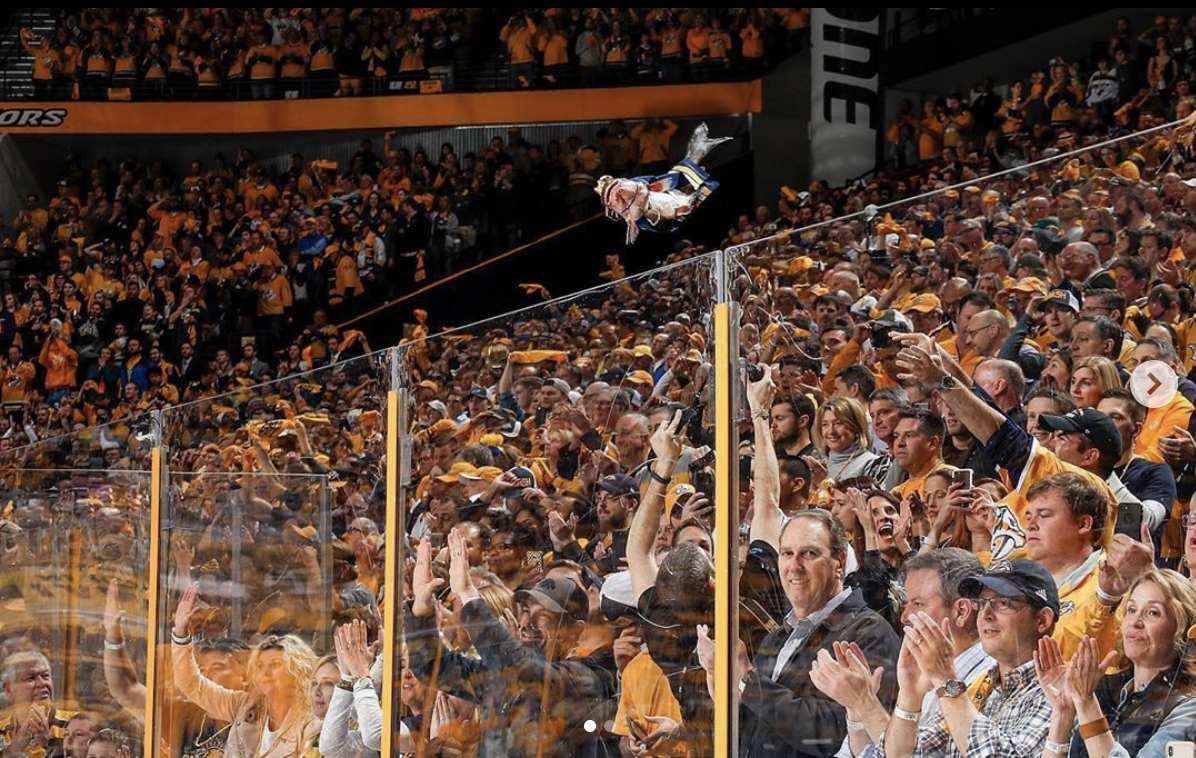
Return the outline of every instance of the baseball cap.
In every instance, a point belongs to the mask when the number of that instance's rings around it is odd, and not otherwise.
[[[549,578],[543,580],[530,590],[520,590],[515,594],[516,600],[532,600],[550,612],[563,614],[575,621],[585,621],[588,617],[589,606],[586,594],[573,580]]]
[[[522,496],[524,489],[538,487],[537,482],[534,472],[529,468],[522,466],[517,466],[508,471],[516,480],[513,486],[508,489],[504,492],[504,497],[509,498],[517,498]]]
[[[523,429],[522,423],[518,420],[514,418],[507,418],[504,424],[499,431],[501,435],[506,438],[514,438],[519,437]]]
[[[605,492],[618,496],[622,496],[638,494],[638,488],[634,479],[626,474],[612,474],[600,480],[596,485]]]
[[[692,485],[686,484],[677,484],[669,490],[665,497],[665,513],[671,513],[673,508],[680,499],[696,494],[696,490]]]
[[[960,585],[960,592],[965,597],[976,598],[985,587],[1004,597],[1026,596],[1036,607],[1050,608],[1058,616],[1060,612],[1060,604],[1057,587],[1054,579],[1048,571],[1037,562],[1025,559],[1014,559],[995,563],[983,576],[966,578]]]
[[[568,383],[559,378],[554,377],[544,380],[544,386],[551,386],[559,391],[564,395],[568,395],[571,389]]]
[[[470,389],[468,395],[471,398],[490,399],[489,393],[485,388],[476,386]]]
[[[1062,305],[1077,313],[1080,309],[1080,303],[1074,294],[1069,291],[1060,289],[1056,289],[1050,291],[1038,304],[1037,309],[1042,310],[1051,303]]]
[[[920,294],[913,298],[905,309],[907,311],[916,311],[924,313],[929,313],[938,310],[942,310],[942,304],[940,298],[935,295],[926,293]]]
[[[436,480],[445,483],[454,483],[458,482],[462,474],[474,474],[476,471],[475,467],[467,462],[457,462],[452,465],[448,473],[436,477]]]
[[[644,385],[651,387],[655,384],[651,374],[643,370],[638,370],[632,372],[625,377],[625,382],[629,384],[635,384]]]
[[[638,617],[637,604],[632,585],[630,571],[625,571],[608,575],[603,582],[600,592],[600,603],[603,614],[607,619],[612,621],[618,618],[629,615]]]
[[[493,466],[484,466],[476,469],[471,476],[488,482],[492,482],[496,479],[503,473],[501,468]],[[471,478],[464,475],[463,478]]]
[[[1016,292],[1046,294],[1047,286],[1040,278],[1034,277],[1026,277],[1016,281],[1012,286],[1005,288],[1002,292]]]
[[[1119,457],[1122,453],[1123,441],[1119,431],[1110,417],[1096,409],[1086,408],[1072,411],[1065,415],[1042,414],[1039,418],[1039,424],[1043,429],[1068,433],[1083,433],[1091,444],[1103,453]]]

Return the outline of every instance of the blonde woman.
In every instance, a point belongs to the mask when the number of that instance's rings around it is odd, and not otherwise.
[[[1086,637],[1067,667],[1051,637],[1042,639],[1035,659],[1039,678],[1053,708],[1044,758],[1066,755],[1067,751],[1051,749],[1070,743],[1072,756],[1081,741],[1089,758],[1164,758],[1169,741],[1191,741],[1196,735],[1196,644],[1188,639],[1188,631],[1196,621],[1196,589],[1177,571],[1151,568],[1131,585],[1119,610],[1123,657],[1132,665],[1107,677],[1102,674],[1119,661],[1117,651],[1100,661],[1095,641]]]
[[[814,442],[825,457],[827,477],[837,481],[867,476],[876,481],[883,481],[889,465],[888,459],[872,451],[872,437],[866,411],[862,404],[852,398],[833,398],[818,408],[814,428]]]
[[[197,609],[199,588],[197,583],[189,586],[176,609],[172,634],[172,658],[175,684],[181,693],[215,719],[231,723],[224,754],[225,758],[301,758],[318,740],[322,721],[312,713],[311,691],[318,658],[307,644],[294,635],[268,636],[252,648],[247,668],[248,690],[227,689],[204,677],[195,660],[193,640],[190,635],[190,622]]]
[[[1110,389],[1120,388],[1122,384],[1115,364],[1108,358],[1091,356],[1075,360],[1073,364],[1070,385],[1070,393],[1078,408],[1096,408],[1104,392]]]

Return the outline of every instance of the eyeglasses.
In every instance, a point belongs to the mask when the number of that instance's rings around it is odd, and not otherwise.
[[[1186,515],[1182,517],[1181,523],[1185,529],[1190,529],[1196,526],[1196,515]]]
[[[985,598],[981,597],[969,599],[973,607],[979,614],[984,611],[986,606],[990,606],[995,613],[1011,613],[1021,608],[1027,602],[1022,598],[1001,597]]]

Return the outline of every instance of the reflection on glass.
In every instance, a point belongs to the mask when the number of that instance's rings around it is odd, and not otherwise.
[[[139,739],[136,720],[144,713],[146,648],[147,578],[144,570],[148,533],[149,473],[140,470],[40,469],[8,465],[0,474],[0,665],[7,701],[0,725],[10,749],[31,755],[57,754],[107,725]],[[91,452],[89,440],[63,439],[54,444],[55,451],[77,450]],[[39,452],[24,448],[17,458],[51,461],[57,459],[44,444]]]
[[[653,746],[662,754],[710,753],[713,706],[697,648],[697,626],[713,620],[713,428],[712,257],[673,261],[665,268],[497,319],[431,336],[422,328],[402,347],[413,477],[402,495],[408,551],[415,559],[401,568],[405,603],[399,642],[407,653],[395,675],[401,683],[398,750],[451,744],[486,755],[594,755]]]

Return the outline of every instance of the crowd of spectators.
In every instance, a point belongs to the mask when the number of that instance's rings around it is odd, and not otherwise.
[[[667,164],[678,125],[666,118],[629,125],[619,120],[606,125],[593,145],[573,136],[563,143],[530,144],[515,126],[481,152],[458,156],[446,142],[434,157],[402,145],[394,132],[384,134],[380,154],[367,139],[346,166],[293,154],[285,171],[272,174],[248,151],[191,162],[184,176],[173,175],[160,161],[129,156],[117,161],[99,160],[88,170],[71,159],[48,200],[32,193],[8,224],[0,220],[0,352],[4,359],[0,445],[5,449],[336,363],[371,350],[362,333],[338,326],[353,316],[599,210],[595,183],[602,173],[652,172]],[[81,447],[80,466],[103,454],[96,439]]]
[[[635,83],[710,81],[729,76],[752,77],[800,46],[808,32],[810,9],[738,9],[712,14],[706,9],[524,9],[510,16],[493,9],[364,9],[69,9],[63,10],[52,35],[21,29],[20,41],[33,60],[32,81],[37,99],[270,99],[283,96],[324,97],[415,91],[435,73],[451,72],[459,59],[470,61],[462,75],[508,65],[511,87],[621,85]]]
[[[808,41],[811,8],[797,8],[712,10],[684,8],[562,9],[525,9],[512,15],[502,27],[499,37],[507,52],[511,87],[616,85],[715,81],[733,76],[739,78],[759,76],[764,70]]]
[[[350,9],[334,8],[192,9],[64,8],[51,35],[41,35],[27,28],[21,31],[21,43],[32,57],[34,93],[37,98],[103,100],[112,98],[161,99],[272,99],[290,92],[307,97],[351,96],[374,93],[381,82],[383,92],[402,91],[429,77],[429,71],[452,67],[457,47],[469,44],[483,9]]]
[[[1144,31],[1133,30],[1129,17],[1120,17],[1110,38],[1094,43],[1088,59],[1051,58],[1024,78],[999,83],[988,77],[967,88],[954,88],[940,97],[926,97],[918,108],[912,100],[902,100],[887,129],[887,170],[909,173],[921,181],[954,183],[1021,165],[1052,154],[1094,144],[1114,135],[1143,130],[1191,115],[1196,101],[1191,85],[1196,63],[1191,52],[1196,48],[1196,17],[1160,16]]]
[[[1118,141],[1043,166],[953,190],[883,213],[799,229],[873,189],[785,194],[777,212],[765,206],[734,224],[731,293],[741,306],[744,420],[717,418],[713,410],[712,254],[682,242],[666,267],[627,280],[618,256],[609,257],[609,287],[454,333],[429,335],[426,314],[401,347],[407,427],[387,429],[384,396],[391,374],[385,354],[336,360],[314,373],[237,382],[235,393],[200,398],[165,415],[173,478],[169,487],[170,724],[165,755],[221,748],[225,755],[376,755],[381,743],[380,679],[399,677],[398,750],[450,755],[713,755],[714,544],[740,547],[740,630],[733,642],[742,752],[753,755],[1165,756],[1168,741],[1196,739],[1196,652],[1187,637],[1195,622],[1196,383],[1196,179],[1186,127]],[[22,448],[11,481],[53,483],[59,504],[17,498],[0,531],[13,566],[48,548],[26,527],[55,521],[64,504],[100,521],[88,588],[106,587],[102,645],[84,716],[58,709],[45,632],[6,635],[0,679],[13,714],[0,725],[19,745],[129,742],[119,720],[138,718],[144,693],[122,615],[122,577],[101,561],[136,550],[139,521],[117,484],[65,478],[68,442]],[[731,523],[714,523],[713,429],[737,423],[739,503]],[[400,567],[399,598],[380,596],[384,523],[400,514],[412,559]],[[1131,370],[1157,360],[1179,376],[1175,395],[1149,409],[1128,388]],[[412,474],[391,514],[385,492],[387,434],[400,434]],[[395,601],[402,619],[399,674],[380,668],[380,609]],[[129,468],[144,467],[145,445],[134,433]],[[34,584],[16,584],[20,600],[32,601]]]

